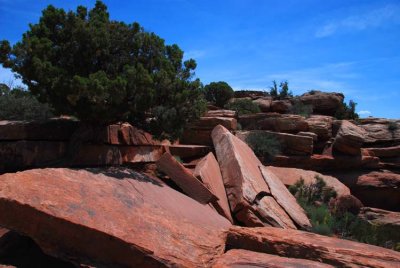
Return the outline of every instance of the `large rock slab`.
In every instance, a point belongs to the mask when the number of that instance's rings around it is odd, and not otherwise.
[[[207,116],[209,117],[202,117],[200,118],[196,121],[192,123],[189,127],[193,129],[205,129],[212,130],[215,126],[220,125],[221,125],[230,130],[236,130],[237,126],[237,121],[235,118],[227,117],[213,117]]]
[[[316,114],[326,115],[330,116],[334,116],[336,112],[342,104],[345,96],[341,93],[333,93],[317,91],[314,90],[306,93],[300,96],[300,100],[303,104],[308,105],[313,105],[313,112]]]
[[[364,141],[364,137],[366,134],[365,130],[357,126],[346,120],[343,120],[333,143],[333,148],[338,151],[345,154],[354,155],[360,155],[362,146]]]
[[[278,114],[274,113],[270,113],[263,119],[257,122],[257,129],[264,130],[268,130],[276,132],[293,133],[297,133],[302,131],[305,132],[309,130],[308,124],[303,116],[297,115]]]
[[[275,138],[279,142],[282,153],[286,155],[311,155],[313,151],[313,138],[308,136],[304,136],[285,133],[281,133],[269,131],[259,130],[253,130],[249,131],[237,131],[235,135],[243,141],[246,142],[249,135],[260,133]]]
[[[259,108],[262,112],[270,112],[271,108],[272,101],[272,97],[263,97],[253,100],[253,104],[254,102]]]
[[[374,148],[365,148],[365,149],[368,153],[368,155],[375,156],[381,158],[392,158],[399,157],[400,155],[400,145],[396,146],[392,146],[379,148],[380,147]]]
[[[313,267],[318,268],[329,267],[333,267],[333,266],[325,264],[304,259],[280,257],[280,256],[256,252],[245,250],[237,249],[233,249],[228,251],[219,258],[217,262],[213,267],[216,268],[262,268],[260,267],[269,268],[304,268]]]
[[[227,117],[236,118],[237,114],[237,112],[233,110],[208,110],[204,116],[205,117]]]
[[[355,185],[352,187],[352,191],[355,196],[361,200],[363,204],[367,206],[396,211],[400,211],[400,175],[395,173],[387,172],[378,172],[374,171],[360,176],[358,178]]]
[[[322,141],[326,141],[330,139],[332,136],[332,125],[333,119],[331,116],[315,115],[311,115],[309,118],[305,119],[309,127],[309,131],[314,133],[318,135],[318,140]]]
[[[265,167],[260,165],[260,169],[263,177],[270,189],[272,195],[277,202],[286,212],[295,223],[303,229],[308,229],[312,227],[312,226],[305,212],[300,205],[299,205],[294,197],[288,190],[279,178],[272,172]]]
[[[306,184],[312,184],[316,182],[316,177],[321,177],[328,187],[332,187],[336,192],[338,196],[350,195],[350,189],[336,178],[331,176],[326,175],[310,170],[306,170],[294,168],[276,167],[272,166],[268,166],[267,169],[273,173],[282,181],[284,185],[289,186],[293,185],[301,179],[303,179]]]
[[[212,136],[218,161],[220,166],[224,183],[232,213],[236,219],[248,226],[268,226],[268,225],[286,228],[295,228],[294,224],[286,213],[276,202],[270,195],[270,190],[263,178],[259,169],[261,163],[252,150],[241,140],[235,136],[222,126],[216,126],[212,133]]]
[[[104,133],[102,133],[103,137],[103,142],[108,144],[119,145],[158,145],[165,144],[167,145],[171,143],[166,140],[163,141],[155,140],[151,134],[143,130],[137,128],[128,123],[120,123],[118,124],[114,124],[104,127]]]
[[[219,214],[223,216],[232,222],[233,222],[227,197],[221,173],[218,163],[213,153],[210,153],[206,156],[197,164],[193,175],[201,179],[204,184],[218,199],[212,202],[212,204]]]
[[[271,106],[271,110],[272,112],[283,113],[288,113],[292,108],[292,104],[290,100],[286,99],[284,100],[276,100],[272,101]]]
[[[211,146],[213,145],[211,135],[212,130],[196,129],[186,129],[183,134],[180,140],[181,145],[182,144],[189,144]]]
[[[360,120],[360,127],[366,131],[365,142],[371,146],[378,145],[385,145],[389,144],[389,146],[393,146],[393,143],[397,143],[394,145],[399,145],[400,139],[400,120],[394,120],[379,118],[365,118]]]
[[[0,225],[31,237],[45,252],[53,256],[76,260],[82,263],[95,266],[130,267],[198,267],[211,266],[216,259],[224,250],[224,236],[222,232],[230,226],[229,221],[219,215],[207,205],[203,205],[167,186],[159,180],[127,169],[97,169],[83,170],[61,169],[38,169],[0,176]]]
[[[170,153],[166,152],[157,162],[158,169],[167,174],[188,196],[194,199],[203,204],[205,204],[216,201],[218,198],[202,183],[187,169],[173,157]]]
[[[375,246],[315,234],[296,230],[286,230],[271,227],[253,228],[232,227],[228,232],[227,241],[227,248],[234,249],[241,249],[270,254],[278,255],[284,257],[306,259],[321,262],[338,267],[396,267],[400,266],[400,252],[398,252]]]

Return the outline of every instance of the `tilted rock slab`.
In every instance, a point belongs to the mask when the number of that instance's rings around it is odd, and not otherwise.
[[[210,153],[206,156],[197,164],[193,175],[201,179],[204,184],[218,199],[212,202],[212,204],[219,214],[223,216],[229,220],[229,221],[233,222],[227,197],[221,173],[218,163],[213,153]]]
[[[217,257],[223,253],[225,236],[221,233],[230,226],[229,221],[219,215],[208,205],[203,205],[167,186],[159,180],[127,169],[100,169],[78,170],[59,168],[61,169],[37,169],[0,176],[0,225],[6,228],[31,237],[44,251],[52,256],[76,260],[81,263],[97,266],[114,267],[204,267],[211,266]]]
[[[227,243],[226,247],[230,249],[241,249],[277,255],[290,258],[298,258],[321,262],[332,265],[335,267],[374,267],[391,268],[400,266],[400,252],[395,251],[379,247],[351,241],[295,230],[285,230],[278,228],[269,227],[255,228],[245,228],[233,226],[228,232]]]
[[[333,148],[338,151],[345,154],[354,155],[360,155],[362,146],[364,141],[364,137],[366,136],[366,131],[362,128],[353,124],[347,120],[343,120],[333,143]]]
[[[251,149],[245,142],[236,137],[225,128],[219,125],[212,132],[212,137],[217,157],[220,167],[232,214],[241,222],[247,226],[272,226],[296,229],[295,225],[287,214],[271,195],[271,191],[262,176],[259,167],[262,164]]]
[[[259,166],[263,177],[270,189],[272,195],[280,206],[282,207],[295,223],[303,229],[308,229],[312,226],[305,212],[302,208],[297,202],[295,198],[288,190],[279,178],[272,172],[264,166]]]

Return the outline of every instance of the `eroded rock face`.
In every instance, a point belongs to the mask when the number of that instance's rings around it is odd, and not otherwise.
[[[396,211],[400,211],[400,175],[395,173],[387,172],[371,172],[366,174],[359,176],[356,183],[352,188],[353,194],[361,200],[363,204],[367,206],[380,208],[390,210]]]
[[[361,155],[361,148],[363,144],[366,133],[365,130],[357,126],[346,120],[343,120],[333,143],[333,148],[338,151],[345,154],[354,155]]]
[[[367,207],[363,207],[358,217],[372,224],[381,226],[384,225],[387,227],[391,227],[398,231],[397,232],[398,239],[400,239],[400,213],[398,212],[394,212],[375,208]]]
[[[309,127],[303,116],[297,115],[284,115],[271,113],[267,115],[264,119],[258,121],[257,123],[258,129],[265,130],[269,130],[277,132],[291,133],[295,133],[303,131],[308,131]]]
[[[316,182],[316,176],[321,177],[328,187],[332,187],[336,192],[338,196],[350,195],[350,189],[336,178],[331,176],[324,175],[320,173],[310,170],[306,170],[294,168],[276,167],[272,166],[268,166],[267,169],[273,173],[282,181],[284,185],[289,186],[293,185],[297,182],[302,178],[306,184],[312,184]]]
[[[337,267],[396,267],[400,265],[400,253],[398,252],[379,247],[374,246],[351,241],[334,238],[296,230],[285,230],[278,228],[269,227],[255,228],[243,228],[234,226],[228,231],[227,244],[227,248],[232,249],[242,249],[257,252],[278,255],[282,257],[306,259],[313,261],[317,261]]]
[[[306,119],[306,121],[309,127],[309,131],[314,133],[318,135],[318,140],[322,141],[326,141],[330,139],[332,136],[332,126],[333,118],[329,116],[317,115],[311,115],[310,117]]]
[[[231,222],[233,222],[227,197],[221,173],[218,163],[213,153],[210,153],[202,159],[196,166],[194,173],[194,176],[200,178],[203,183],[217,198],[217,200],[214,200],[212,203],[214,207],[218,212],[218,213],[226,218]]]
[[[207,205],[203,205],[165,185],[161,181],[127,169],[97,169],[83,170],[61,169],[39,169],[10,174],[0,175],[0,225],[24,234],[34,239],[43,250],[50,255],[67,259],[71,258],[90,265],[121,267],[156,267],[175,266],[194,267],[211,266],[215,260],[224,250],[224,237],[221,233],[230,226],[229,221],[219,215]]]
[[[271,97],[263,97],[261,98],[260,98],[253,100],[253,103],[257,104],[261,111],[264,112],[270,112],[271,109],[272,99]]]
[[[326,267],[333,267],[333,266],[321,263],[303,259],[296,258],[292,258],[280,257],[280,256],[239,249],[233,249],[228,251],[219,258],[217,262],[213,267],[216,268],[258,268],[262,267],[269,268],[291,268]]]
[[[368,155],[375,156],[381,158],[390,158],[399,157],[400,155],[400,145],[396,146],[394,146],[379,148],[366,148],[365,150],[367,151]]]
[[[223,110],[220,109],[216,110],[211,110],[207,111],[204,117],[228,117],[235,118],[237,116],[237,112],[233,110]]]
[[[294,224],[286,213],[276,202],[271,196],[270,190],[263,178],[259,169],[261,163],[252,150],[245,143],[235,136],[222,126],[218,126],[212,131],[212,136],[218,161],[220,166],[224,183],[232,213],[236,219],[248,226],[268,226],[268,225],[286,228],[295,228]]]
[[[273,100],[271,104],[271,110],[272,112],[283,113],[288,113],[291,109],[292,108],[292,104],[290,100]]]
[[[113,124],[106,127],[104,135],[104,142],[109,144],[120,145],[158,145],[165,144],[167,145],[171,143],[168,140],[162,141],[155,140],[151,134],[135,127],[128,123],[121,123],[119,124]]]
[[[337,110],[342,103],[344,99],[344,95],[340,93],[332,93],[317,91],[312,91],[304,94],[300,96],[300,101],[304,104],[313,106],[313,112],[317,114],[325,115],[334,116]]]
[[[371,145],[380,144],[393,143],[394,141],[398,143],[400,140],[400,121],[396,120],[392,120],[379,118],[365,118],[360,120],[360,127],[363,128],[366,132],[365,142]]]
[[[288,190],[279,178],[272,172],[267,168],[263,166],[259,166],[263,177],[270,189],[272,195],[277,202],[286,212],[295,223],[303,229],[308,229],[312,227],[311,223],[307,217],[305,212],[300,205],[299,205],[294,197]]]

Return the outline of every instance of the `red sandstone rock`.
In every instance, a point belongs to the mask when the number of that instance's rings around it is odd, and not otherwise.
[[[213,268],[275,268],[311,268],[316,267],[314,268],[334,267],[329,265],[321,263],[303,259],[295,258],[287,258],[269,254],[255,252],[246,250],[237,249],[233,249],[228,251],[220,257],[216,263]]]
[[[304,117],[299,115],[295,115],[277,114],[272,113],[267,115],[264,119],[258,121],[256,129],[267,130],[275,131],[276,132],[295,133],[303,131],[308,131],[309,127]]]
[[[313,140],[311,137],[301,136],[292,134],[275,132],[260,130],[253,130],[249,131],[237,131],[235,135],[243,141],[246,142],[248,136],[254,133],[264,133],[273,137],[277,139],[280,143],[283,154],[292,155],[311,155],[313,151]]]
[[[333,188],[336,192],[338,196],[350,195],[350,189],[336,178],[331,176],[324,175],[320,173],[310,170],[305,170],[294,168],[288,168],[270,166],[266,168],[273,173],[282,181],[284,185],[288,186],[293,185],[297,182],[302,178],[306,184],[312,184],[316,182],[315,176],[318,176],[323,179],[327,186]]]
[[[206,204],[217,200],[217,197],[203,184],[188,170],[171,155],[167,152],[157,161],[157,165],[158,169],[167,174],[188,196],[194,199],[203,204]]]
[[[378,225],[380,226],[384,225],[387,227],[391,227],[397,230],[398,231],[398,235],[400,238],[400,213],[396,212],[388,211],[380,209],[368,207],[364,207],[360,209],[362,210],[358,216],[359,218],[369,222],[370,223],[374,225]]]
[[[342,214],[346,212],[349,212],[355,215],[357,215],[360,211],[360,210],[363,206],[362,202],[358,199],[352,195],[341,195],[333,199],[329,202],[329,207],[331,211],[337,214]]]
[[[217,198],[217,200],[213,201],[212,204],[219,214],[223,216],[232,222],[233,222],[227,197],[221,173],[218,163],[213,153],[210,153],[206,156],[197,164],[193,175],[201,179],[204,184]]]
[[[186,129],[184,132],[180,141],[181,144],[190,144],[201,145],[210,146],[212,145],[211,132],[213,130],[206,130],[190,129]]]
[[[360,120],[360,127],[366,131],[365,142],[370,145],[392,143],[393,141],[400,142],[400,121],[396,120],[383,119],[379,118],[365,118]]]
[[[0,225],[31,237],[45,252],[53,256],[69,259],[96,266],[131,267],[198,267],[211,266],[216,259],[224,250],[224,236],[222,232],[230,226],[229,221],[216,213],[207,205],[203,205],[165,185],[161,181],[127,169],[97,169],[83,170],[61,169],[41,169],[1,175],[0,180]]]
[[[164,148],[172,154],[170,155],[178,156],[182,158],[202,157],[206,155],[211,151],[211,147],[207,146],[197,145],[186,145],[179,144],[175,145],[165,146]]]
[[[227,117],[236,118],[237,114],[237,112],[232,110],[208,110],[204,116],[205,117]]]
[[[271,109],[272,99],[271,97],[263,97],[261,98],[260,98],[253,100],[253,104],[254,102],[259,107],[262,112],[270,112]]]
[[[379,208],[396,211],[400,211],[400,175],[395,173],[387,172],[372,172],[359,176],[356,183],[352,188],[353,194],[361,200],[363,204],[367,206]]]
[[[300,101],[304,104],[313,106],[313,112],[316,114],[320,114],[325,115],[334,116],[336,112],[342,103],[344,99],[344,95],[340,93],[332,93],[317,91],[312,91],[304,94],[300,96]]]
[[[290,100],[273,100],[271,104],[271,110],[272,112],[283,113],[288,113],[291,109],[292,108],[292,104]]]
[[[313,261],[317,261],[332,265],[336,267],[398,267],[400,264],[400,253],[398,252],[379,247],[346,240],[339,239],[296,230],[286,230],[271,227],[253,228],[232,227],[228,232],[227,241],[227,248],[234,249],[243,249],[258,252],[278,255],[283,257],[307,259]]]
[[[234,217],[247,226],[262,226],[269,225],[287,228],[295,228],[294,224],[286,213],[276,202],[270,195],[270,189],[264,180],[258,167],[261,163],[254,153],[245,143],[235,136],[222,126],[217,126],[212,133],[212,137],[221,171],[231,210]]]
[[[333,143],[333,148],[338,151],[345,154],[354,155],[361,155],[361,148],[363,144],[366,133],[363,129],[353,124],[346,120],[343,120]]]
[[[368,155],[375,156],[380,158],[384,158],[399,157],[400,155],[400,145],[396,146],[387,147],[379,148],[365,148],[366,152],[367,150]]]
[[[122,123],[120,124],[115,124],[107,126],[105,135],[104,140],[105,143],[116,145],[154,145],[169,144],[169,141],[161,141],[155,140],[151,134],[135,127],[128,123]]]
[[[227,117],[201,117],[200,119],[192,123],[189,127],[192,129],[201,129],[212,130],[215,126],[220,125],[221,125],[230,130],[236,130],[237,126],[237,121],[235,118]]]
[[[309,127],[309,131],[314,133],[318,135],[318,140],[323,141],[329,140],[332,136],[332,126],[333,118],[329,116],[317,115],[311,115],[310,117],[306,119],[306,121]]]
[[[307,229],[311,228],[311,224],[304,211],[297,202],[293,195],[291,194],[282,182],[275,174],[265,167],[259,166],[263,177],[269,187],[272,195],[277,202],[286,212],[295,223],[303,229]]]

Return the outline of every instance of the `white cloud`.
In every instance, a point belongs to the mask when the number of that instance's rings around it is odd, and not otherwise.
[[[350,16],[340,19],[334,20],[328,23],[317,29],[314,37],[320,38],[327,37],[339,32],[361,31],[370,28],[377,28],[385,24],[390,23],[400,23],[400,6],[394,5],[389,5],[361,14]]]
[[[359,111],[358,114],[364,116],[371,115],[371,112],[367,110],[361,110],[363,111]]]

